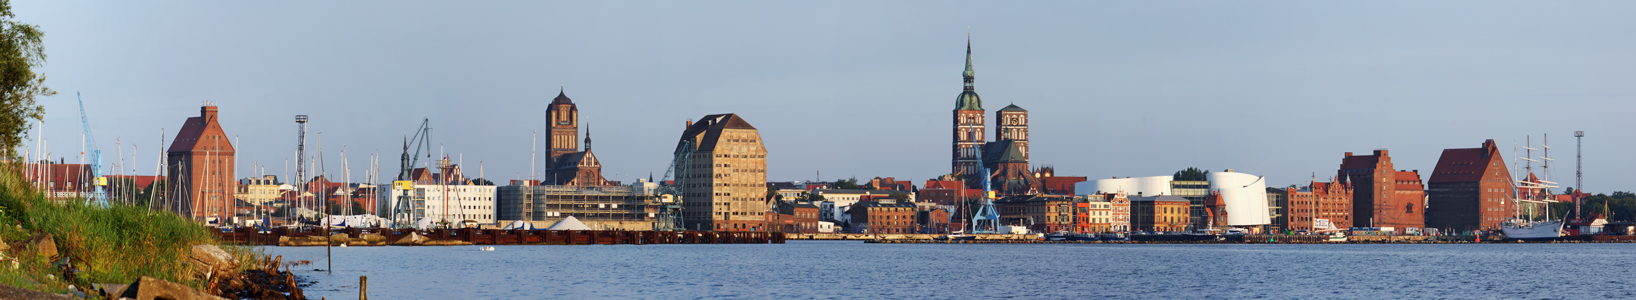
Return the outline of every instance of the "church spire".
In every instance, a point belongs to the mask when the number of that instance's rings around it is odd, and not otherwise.
[[[586,152],[590,152],[591,151],[592,141],[591,136],[591,132],[589,128],[589,125],[587,123],[586,130],[586,135],[584,141],[585,147],[584,147]]]

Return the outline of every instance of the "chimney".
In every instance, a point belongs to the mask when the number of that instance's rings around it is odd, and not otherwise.
[[[1353,156],[1353,152],[1345,152],[1345,157],[1349,157]]]
[[[1377,156],[1386,156],[1388,152],[1388,150],[1382,149],[1380,150],[1374,150],[1374,155]]]
[[[201,106],[201,116],[203,120],[208,123],[216,118],[217,113],[218,109],[217,106],[211,105]]]
[[[693,122],[690,118],[689,120],[687,120],[684,128],[690,128]]]

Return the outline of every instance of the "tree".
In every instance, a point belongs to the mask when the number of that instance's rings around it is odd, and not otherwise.
[[[1205,170],[1201,170],[1195,167],[1190,167],[1184,170],[1176,172],[1173,176],[1173,180],[1180,181],[1206,181],[1209,171]]]
[[[478,178],[472,180],[473,184],[475,185],[494,186],[495,184],[491,181],[484,178]]]
[[[837,189],[861,189],[856,178],[851,178],[842,180],[838,179],[833,183],[833,187]]]
[[[351,206],[352,214],[358,215],[365,214],[366,210],[360,202],[356,201],[351,201]]]
[[[34,68],[44,66],[46,58],[43,49],[42,39],[44,34],[37,26],[16,21],[8,0],[0,0],[0,106],[0,147],[8,158],[18,155],[14,151],[31,128],[30,119],[43,121],[44,107],[36,103],[36,98],[55,95],[57,93],[44,85],[45,76],[34,72]]]
[[[783,196],[778,193],[778,189],[772,185],[768,184],[766,190],[766,199],[773,200],[783,200]]]
[[[904,193],[893,193],[889,196],[897,201],[906,201],[909,197],[910,196]]]

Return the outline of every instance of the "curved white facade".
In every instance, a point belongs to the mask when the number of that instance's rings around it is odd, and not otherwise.
[[[1216,191],[1221,195],[1227,215],[1227,226],[1249,226],[1270,224],[1266,190],[1266,182],[1263,177],[1249,174],[1233,172],[1212,172],[1207,175],[1211,190]]]
[[[1159,176],[1128,178],[1100,179],[1077,183],[1075,189],[1076,194],[1086,195],[1100,193],[1116,193],[1123,190],[1128,196],[1135,197],[1139,193],[1143,196],[1171,195],[1171,183],[1173,176]]]

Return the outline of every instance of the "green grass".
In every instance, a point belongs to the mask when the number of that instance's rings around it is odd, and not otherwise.
[[[84,286],[94,283],[129,283],[142,276],[149,276],[196,287],[201,283],[191,275],[192,270],[187,263],[193,245],[222,243],[206,227],[172,213],[127,205],[98,206],[86,204],[83,200],[69,200],[62,203],[55,203],[30,187],[13,167],[0,165],[0,239],[8,243],[15,243],[40,232],[53,234],[59,257],[69,257],[81,272],[73,281],[63,280],[51,261],[29,249],[13,249],[5,251],[7,257],[17,258],[19,262],[16,269],[8,262],[0,261],[0,283],[28,289],[60,293],[69,284]],[[259,254],[259,248],[223,246],[226,250],[242,258]]]

